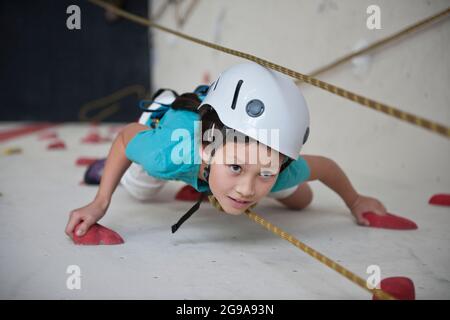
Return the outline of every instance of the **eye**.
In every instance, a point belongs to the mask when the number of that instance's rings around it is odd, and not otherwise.
[[[240,173],[242,169],[241,168],[239,165],[229,165],[230,170],[234,173]]]
[[[261,176],[264,178],[270,178],[276,176],[274,175],[277,175],[272,172],[268,171],[264,171],[260,173],[260,177]]]

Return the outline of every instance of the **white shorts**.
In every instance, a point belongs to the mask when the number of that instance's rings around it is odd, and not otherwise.
[[[157,179],[147,174],[143,167],[133,162],[122,177],[121,182],[122,186],[127,190],[130,195],[139,200],[144,201],[153,199],[155,196],[167,182],[167,180],[163,180]]]
[[[283,199],[288,197],[294,193],[297,190],[298,186],[298,185],[293,187],[285,189],[275,192],[270,192],[267,196],[271,198],[278,199]]]

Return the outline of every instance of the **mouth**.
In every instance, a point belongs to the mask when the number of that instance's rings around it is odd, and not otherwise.
[[[238,208],[242,208],[252,203],[251,201],[247,201],[231,198],[233,197],[228,196],[227,197],[230,201],[233,206],[234,207],[240,209]]]

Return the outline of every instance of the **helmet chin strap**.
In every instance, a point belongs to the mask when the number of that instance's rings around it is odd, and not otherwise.
[[[182,224],[194,213],[199,209],[200,205],[204,198],[206,193],[202,193],[199,200],[198,200],[196,204],[189,209],[178,221],[178,222],[171,227],[172,233],[175,233]]]
[[[210,196],[211,197],[218,203],[216,199],[214,197],[210,192],[203,192],[197,202],[180,218],[176,224],[172,225],[172,233],[175,233],[183,223],[193,215],[200,207],[200,205],[203,200],[207,195],[209,200],[212,204]],[[205,180],[209,183],[210,164],[214,155],[215,151],[215,149],[213,149],[206,165],[203,172],[203,176]],[[223,210],[220,206],[220,210],[222,210],[223,212]]]

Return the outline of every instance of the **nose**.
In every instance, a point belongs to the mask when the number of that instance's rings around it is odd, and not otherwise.
[[[236,184],[235,190],[242,198],[249,199],[255,196],[255,189],[253,179],[247,178],[242,178],[237,185]]]

